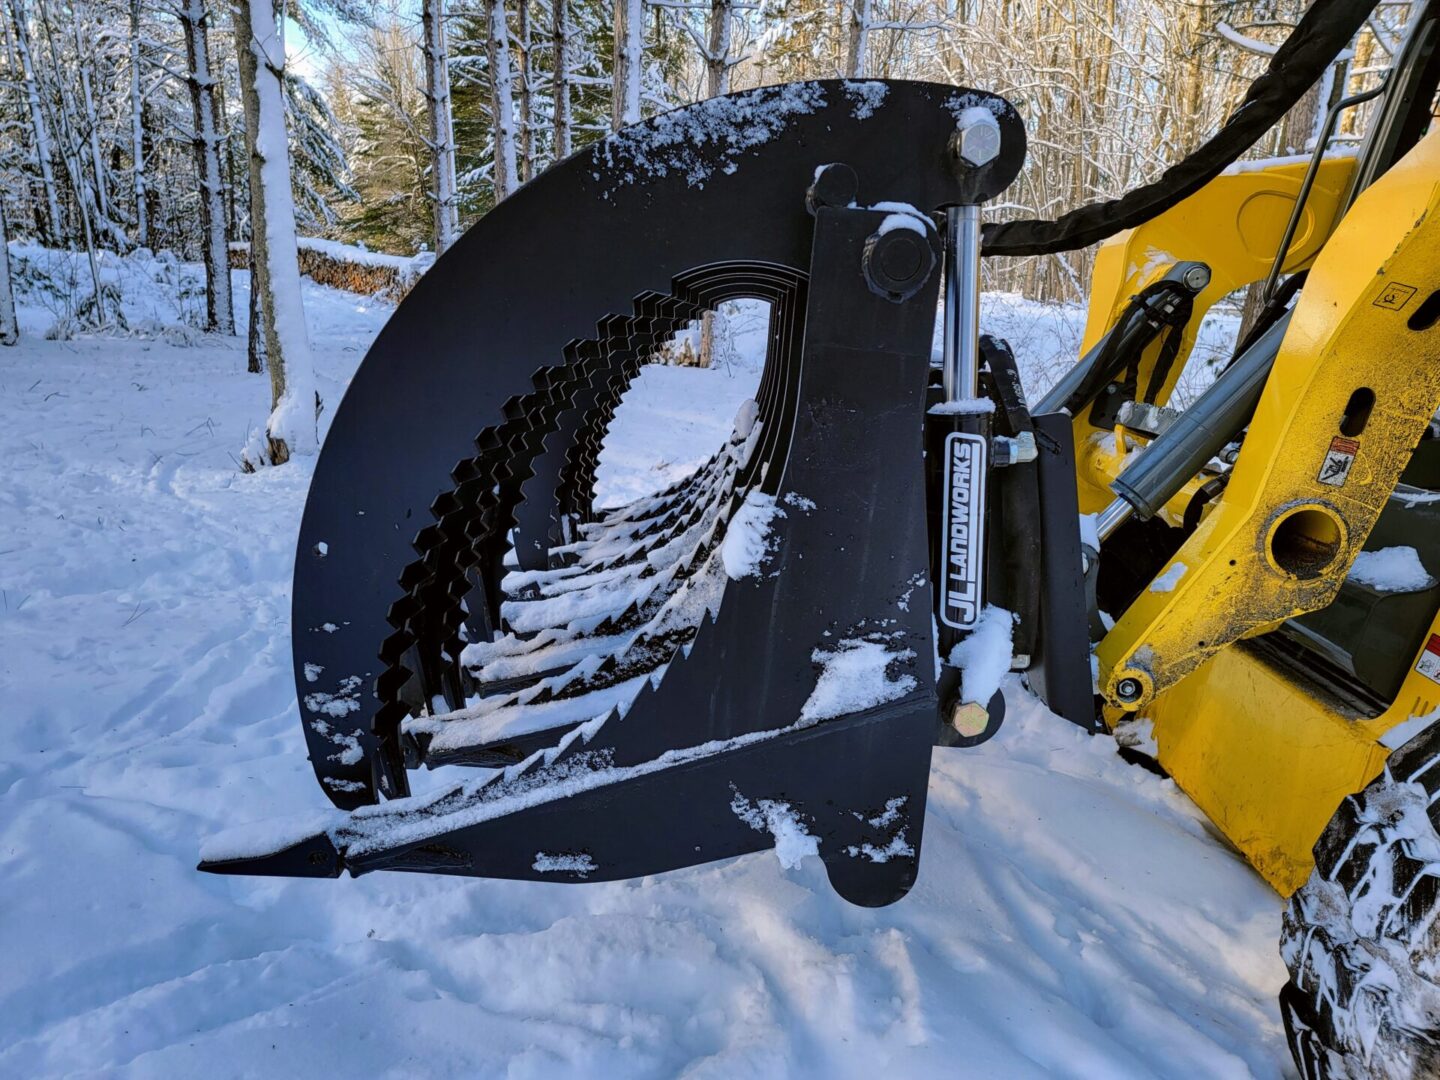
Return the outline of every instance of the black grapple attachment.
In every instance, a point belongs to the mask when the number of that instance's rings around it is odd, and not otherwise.
[[[973,291],[976,265],[961,265],[955,223],[1012,182],[1024,158],[1024,127],[1008,102],[984,92],[908,82],[814,82],[750,91],[672,112],[611,137],[539,176],[479,222],[422,280],[385,327],[340,405],[316,471],[299,542],[292,618],[296,680],[310,756],[325,792],[347,814],[288,840],[214,842],[202,867],[216,872],[327,876],[384,869],[555,881],[623,879],[758,850],[781,841],[817,850],[837,891],[859,905],[892,903],[915,882],[940,678],[942,728],[965,703],[945,657],[967,628],[933,620],[946,561],[944,531],[964,527],[997,552],[969,600],[1018,598],[1020,647],[1038,656],[1045,630],[1036,582],[1080,577],[1074,516],[1057,546],[1039,542],[1040,447],[1064,462],[1068,426],[1031,421],[1004,346],[968,358],[987,408],[930,382],[942,262]],[[599,511],[593,499],[602,443],[623,394],[659,345],[718,304],[745,297],[769,303],[764,375],[723,446],[681,483],[622,507]],[[931,493],[955,481],[936,449],[955,431],[979,443],[976,500],[959,526]],[[1007,528],[1026,541],[1001,545],[985,531],[985,485],[999,448],[1027,482],[1004,486]],[[468,765],[476,770],[436,795],[409,796],[407,768]],[[1052,645],[1049,681],[1088,674],[1081,619],[1078,657]],[[954,338],[976,334],[973,306]],[[979,123],[980,143],[956,135]]]

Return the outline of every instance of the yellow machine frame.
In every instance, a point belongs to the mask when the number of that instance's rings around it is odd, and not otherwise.
[[[1440,321],[1430,316],[1440,268],[1440,134],[1430,134],[1340,215],[1354,170],[1353,158],[1323,161],[1284,265],[1288,272],[1311,268],[1228,484],[1164,570],[1174,588],[1141,592],[1098,646],[1099,684],[1110,723],[1137,716],[1152,720],[1160,763],[1279,891],[1288,895],[1312,869],[1310,850],[1339,801],[1376,776],[1389,751],[1379,739],[1400,724],[1440,706],[1440,684],[1412,669],[1395,701],[1378,717],[1359,716],[1237,642],[1331,603],[1440,401]],[[1094,344],[1133,294],[1182,258],[1205,260],[1213,274],[1185,331],[1181,356],[1188,355],[1204,311],[1223,295],[1265,276],[1293,207],[1305,166],[1290,164],[1224,175],[1169,212],[1104,244],[1097,257],[1084,348]],[[1109,484],[1144,437],[1090,426],[1088,411],[1075,419],[1081,512],[1096,512],[1114,499]],[[1338,486],[1320,475],[1336,447],[1353,462]],[[1197,478],[1160,515],[1177,525],[1199,482]],[[1116,687],[1123,678],[1140,684],[1140,695],[1123,703]],[[1184,365],[1176,363],[1157,401],[1166,402]],[[1154,346],[1140,364],[1142,386],[1156,362]],[[1367,390],[1375,403],[1358,416]]]

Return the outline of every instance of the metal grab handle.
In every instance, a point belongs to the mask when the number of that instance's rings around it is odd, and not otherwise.
[[[1340,113],[1349,108],[1366,102],[1382,94],[1388,86],[1388,80],[1383,79],[1376,87],[1337,101],[1328,111],[1289,219],[1262,291],[1262,303],[1267,303],[1273,298],[1282,269],[1301,216],[1318,173],[1318,169]]]

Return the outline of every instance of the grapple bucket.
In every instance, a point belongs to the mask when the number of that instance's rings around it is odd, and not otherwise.
[[[480,221],[421,281],[386,326],[341,402],[316,471],[300,537],[293,610],[296,682],[311,759],[324,790],[342,811],[325,828],[261,846],[243,839],[213,843],[201,868],[219,872],[328,876],[384,869],[565,882],[630,878],[791,842],[815,847],[841,895],[864,906],[896,901],[915,880],[937,703],[924,429],[943,247],[934,212],[991,198],[1011,183],[1024,156],[1023,126],[1010,104],[984,92],[908,82],[815,82],[751,91],[665,114],[589,148],[532,181]],[[681,483],[625,507],[597,511],[593,496],[601,445],[621,397],[657,346],[704,313],[738,297],[769,303],[768,351],[759,389],[715,454]],[[999,154],[976,167],[951,146],[958,118],[979,107],[998,120]],[[441,794],[409,797],[407,768],[474,766]]]

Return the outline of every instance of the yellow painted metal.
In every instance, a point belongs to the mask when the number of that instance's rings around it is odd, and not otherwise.
[[[1093,347],[1135,294],[1164,275],[1175,262],[1201,260],[1211,267],[1211,284],[1196,298],[1193,317],[1184,331],[1175,363],[1156,400],[1159,404],[1168,401],[1191,350],[1203,316],[1217,300],[1267,275],[1300,189],[1307,162],[1300,159],[1222,175],[1190,197],[1145,224],[1112,237],[1097,249],[1081,355]],[[1291,273],[1309,266],[1329,236],[1355,171],[1355,158],[1343,157],[1322,160],[1283,267]],[[1115,455],[1113,441],[1104,444],[1110,453],[1086,453],[1100,443],[1085,411],[1074,421],[1080,511],[1094,514],[1115,498],[1109,488],[1124,455]],[[1147,385],[1160,349],[1156,342],[1141,360],[1139,385]],[[1172,501],[1169,516],[1181,514],[1196,485],[1191,485]]]
[[[1440,279],[1440,137],[1440,131],[1427,137],[1357,200],[1314,262],[1226,490],[1162,575],[1174,588],[1143,592],[1098,647],[1102,693],[1111,704],[1138,710],[1233,642],[1330,603],[1440,400],[1440,325],[1410,325]],[[1363,389],[1373,393],[1375,402],[1362,433],[1346,428],[1345,413]],[[1350,453],[1353,464],[1337,486],[1332,471],[1337,450]],[[1139,693],[1121,695],[1126,679]]]
[[[1341,801],[1377,776],[1389,751],[1378,739],[1401,722],[1431,714],[1440,704],[1440,685],[1416,671],[1414,661],[1395,701],[1382,715],[1369,719],[1349,714],[1311,685],[1276,667],[1243,644],[1219,652],[1153,702],[1143,713],[1152,723],[1160,760],[1176,781],[1280,894],[1287,896],[1304,882],[1313,867],[1311,848]],[[1430,632],[1440,633],[1439,616]],[[1109,711],[1111,721],[1126,714]]]
[[[1412,668],[1394,703],[1377,717],[1351,713],[1300,673],[1284,670],[1241,640],[1332,600],[1440,400],[1440,324],[1415,315],[1440,285],[1440,148],[1439,133],[1431,135],[1357,200],[1313,262],[1312,269],[1227,488],[1160,576],[1179,580],[1171,590],[1142,592],[1099,646],[1100,680],[1111,724],[1140,715],[1152,722],[1160,763],[1279,892],[1289,895],[1312,869],[1311,848],[1340,801],[1377,775],[1389,751],[1379,740],[1399,723],[1440,709],[1440,686]],[[1123,465],[1124,454],[1078,417],[1080,488],[1102,489]],[[1092,305],[1090,340],[1122,304],[1135,276],[1115,285],[1116,260],[1136,260],[1118,249],[1100,262],[1112,279]],[[1344,419],[1363,388],[1375,395],[1363,432]],[[1337,448],[1354,461],[1338,486],[1320,479]],[[1134,678],[1141,693],[1122,709],[1117,683]],[[1327,184],[1329,207],[1349,176],[1338,167]],[[1197,220],[1190,226],[1208,240],[1216,230]],[[1212,259],[1177,244],[1177,257]],[[1216,259],[1217,276],[1232,273]],[[1184,508],[1172,501],[1167,518]]]

